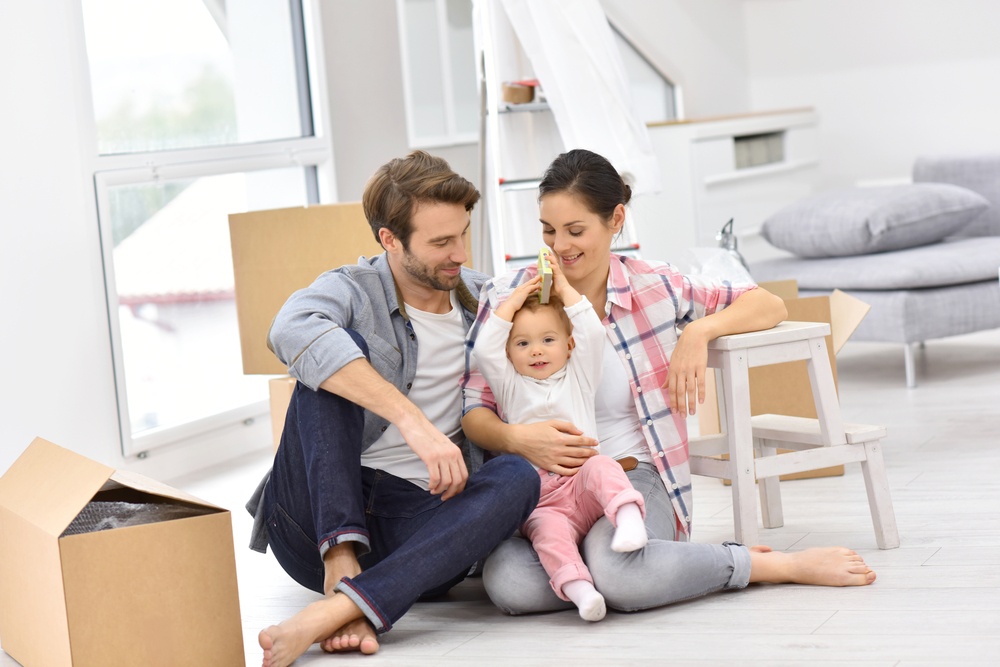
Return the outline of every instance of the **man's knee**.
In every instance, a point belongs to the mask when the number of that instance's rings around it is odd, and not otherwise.
[[[499,488],[505,492],[512,501],[522,500],[526,502],[526,509],[525,518],[538,503],[540,491],[539,475],[533,466],[522,457],[514,455],[503,455],[487,462],[482,470],[488,470],[489,477],[497,481]]]

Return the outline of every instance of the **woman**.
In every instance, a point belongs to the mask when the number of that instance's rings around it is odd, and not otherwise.
[[[691,490],[685,419],[704,401],[708,342],[719,336],[770,328],[787,316],[781,299],[753,285],[733,286],[727,282],[681,274],[672,266],[611,254],[612,241],[623,227],[631,190],[607,159],[582,149],[560,155],[548,168],[538,190],[543,241],[550,247],[569,283],[592,303],[607,331],[603,378],[596,409],[601,453],[621,461],[633,486],[644,495],[649,543],[639,551],[619,554],[610,548],[613,528],[607,518],[597,522],[580,546],[597,587],[610,607],[626,612],[659,606],[726,588],[742,588],[753,582],[790,582],[840,586],[871,584],[876,575],[855,552],[840,547],[781,553],[762,546],[690,544]],[[598,444],[569,423],[554,421],[528,425],[506,424],[497,416],[492,394],[474,370],[465,377],[463,429],[469,438],[485,449],[522,455],[537,466],[562,474],[573,474]],[[511,614],[564,609],[569,605],[554,595],[530,543],[516,536],[502,544],[488,559],[483,576],[487,592],[498,607]],[[498,277],[484,286],[477,321],[470,332],[470,349],[486,316],[518,285],[536,275],[533,266]]]

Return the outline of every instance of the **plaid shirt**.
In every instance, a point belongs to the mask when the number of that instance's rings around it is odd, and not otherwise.
[[[669,494],[676,514],[677,538],[686,541],[691,533],[692,495],[686,420],[670,411],[665,384],[671,354],[677,343],[677,329],[698,318],[715,313],[756,285],[734,286],[728,282],[703,276],[686,276],[670,265],[612,254],[608,279],[605,328],[626,371],[642,429],[653,461]],[[463,414],[477,407],[486,407],[496,412],[496,404],[490,389],[472,363],[471,351],[480,328],[492,309],[508,297],[515,287],[537,274],[537,266],[530,265],[493,279],[483,286],[477,318],[468,335],[466,346],[466,373],[463,379]]]

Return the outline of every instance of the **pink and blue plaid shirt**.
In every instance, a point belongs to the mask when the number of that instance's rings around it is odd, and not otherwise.
[[[684,275],[671,265],[611,254],[604,325],[628,377],[634,402],[652,459],[669,494],[676,514],[677,540],[689,540],[692,509],[692,493],[686,420],[670,411],[668,395],[664,389],[671,354],[677,343],[677,329],[698,318],[716,313],[756,285],[735,286],[726,281],[700,276]],[[478,371],[471,367],[471,351],[480,327],[491,311],[519,285],[537,274],[537,266],[531,265],[495,278],[483,286],[477,318],[469,332],[466,345],[466,373],[463,379],[463,414],[477,407],[486,407],[496,412],[496,404],[491,391]]]

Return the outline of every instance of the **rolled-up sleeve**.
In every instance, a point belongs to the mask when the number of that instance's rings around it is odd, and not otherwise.
[[[671,277],[671,283],[675,285],[675,292],[679,297],[677,312],[679,326],[722,310],[743,294],[757,288],[753,283],[734,284],[727,280],[700,275],[682,275],[678,272]]]
[[[335,271],[322,274],[311,286],[294,293],[276,315],[268,335],[269,346],[281,362],[287,366],[290,375],[315,391],[322,383],[348,363],[365,356],[345,329],[353,326],[354,319],[364,316],[364,309],[370,307],[357,285],[349,278]]]

